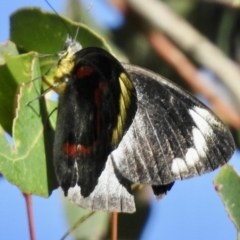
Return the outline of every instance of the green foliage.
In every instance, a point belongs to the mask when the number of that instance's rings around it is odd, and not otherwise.
[[[101,239],[105,236],[107,235],[107,231],[109,226],[110,214],[111,213],[105,212],[95,212],[92,216],[81,224],[74,232],[75,239],[86,239],[90,240]],[[69,200],[65,198],[64,200],[64,204],[66,208],[66,213],[68,218],[69,224],[69,226],[73,226],[78,220],[90,213],[90,211],[88,210],[83,209],[76,205],[72,204]]]
[[[23,9],[16,12],[11,16],[11,40],[15,43],[7,42],[0,46],[0,83],[1,87],[0,98],[1,103],[0,108],[0,122],[1,126],[0,147],[0,171],[10,183],[17,185],[23,192],[48,197],[57,186],[53,166],[53,161],[52,151],[53,147],[54,131],[56,120],[56,111],[49,115],[56,107],[56,102],[51,102],[43,97],[39,97],[42,91],[42,85],[41,78],[56,62],[58,58],[38,58],[37,53],[30,51],[35,51],[41,53],[57,53],[61,50],[67,34],[67,30],[74,36],[79,26],[79,32],[78,39],[84,47],[91,46],[98,46],[110,50],[105,42],[98,36],[86,27],[72,22],[70,20],[64,19],[66,27],[56,14],[42,12],[40,9],[32,8],[30,9]],[[8,132],[13,138],[14,145],[12,149],[4,136],[4,132]],[[33,79],[40,79],[28,84],[21,85]],[[31,103],[27,108],[26,104],[35,98],[39,98]],[[48,74],[47,80],[52,83],[51,74]],[[19,55],[17,49],[23,54]]]
[[[42,86],[41,77],[52,67],[52,71],[44,77],[51,84],[52,80],[53,67],[57,60],[56,55],[62,48],[68,31],[72,37],[77,32],[77,28],[80,27],[77,39],[84,47],[91,46],[97,46],[110,50],[102,38],[98,36],[86,27],[64,18],[65,26],[58,15],[44,12],[38,9],[33,8],[31,9],[23,9],[16,12],[11,16],[11,40],[15,43],[7,42],[0,46],[0,83],[1,87],[0,98],[1,103],[0,108],[0,171],[9,182],[18,186],[22,192],[48,197],[55,188],[58,187],[53,168],[53,158],[52,154],[54,135],[54,130],[56,122],[56,110],[57,103],[48,100],[43,97],[39,97],[42,91],[49,86]],[[79,233],[81,237],[86,235],[89,240],[97,235],[104,235],[108,227],[109,213],[98,213],[91,217],[91,221],[84,222],[84,228],[80,228]],[[74,221],[87,212],[78,207],[68,203],[74,214],[70,214]],[[5,138],[5,132],[9,133],[13,138],[14,144],[12,148]],[[54,52],[55,56],[39,58],[37,53],[44,54],[50,54]],[[26,104],[34,99],[36,100],[26,107]],[[26,83],[33,79],[37,79],[34,82]]]
[[[240,196],[240,178],[236,171],[234,170],[232,166],[225,164],[227,165],[223,166],[219,174],[218,174],[214,180],[214,184],[217,192],[218,192],[221,197],[227,211],[231,220],[232,220],[236,227],[239,235],[240,229],[240,200],[239,202]]]
[[[68,34],[69,35],[74,38],[78,30],[78,34],[76,40],[80,42],[84,48],[91,46],[97,46],[110,51],[110,49],[103,39],[91,30],[84,25],[74,22],[66,18],[62,17],[62,18],[54,13],[44,12],[37,8],[25,8],[16,12],[12,15],[10,19],[11,29],[10,36],[11,40],[15,43],[20,51],[24,53],[31,51],[35,51],[41,54],[51,54],[55,55],[55,56],[45,58],[40,58],[40,63],[42,74],[45,74],[51,67],[53,70],[53,65],[56,64],[56,58],[56,54],[60,52],[63,48],[64,43]],[[52,74],[48,74],[46,77],[49,82],[52,82]]]
[[[49,115],[56,107],[56,103],[41,98],[33,102],[28,107],[24,106],[30,101],[38,97],[41,93],[43,87],[41,81],[35,81],[23,86],[20,84],[36,78],[40,79],[53,64],[56,63],[56,58],[38,58],[36,53],[30,51],[35,51],[43,54],[56,53],[61,50],[67,34],[74,36],[79,26],[80,28],[77,38],[84,47],[93,46],[98,46],[108,50],[110,49],[103,39],[84,26],[63,18],[67,28],[56,14],[43,12],[39,9],[32,8],[19,10],[11,16],[11,39],[14,43],[8,42],[0,46],[0,84],[1,88],[0,95],[0,171],[10,183],[17,185],[23,192],[48,197],[51,193],[51,191],[57,187],[52,160],[53,137],[56,120],[56,110],[49,119]],[[216,188],[222,198],[231,218],[239,231],[240,216],[239,195],[240,193],[238,187],[240,183],[239,177],[233,169],[229,166],[225,166],[215,180]],[[109,218],[107,213],[99,213],[96,217],[96,223],[83,223],[87,225],[79,230],[81,236],[85,235],[86,228],[89,235],[96,232],[103,233]],[[132,49],[133,44],[129,44],[129,38],[124,34],[120,34],[123,39],[117,38],[122,43],[126,43],[128,47]],[[83,214],[84,211],[75,206],[70,206],[73,212],[81,211],[81,213],[75,215],[75,219],[71,219],[72,223]],[[12,149],[4,135],[5,131],[13,137],[14,145]],[[139,60],[143,59],[153,65],[152,61],[149,61],[150,57],[139,57],[139,46],[136,55]],[[51,82],[51,78],[47,77],[48,81]],[[156,64],[159,69],[159,62]],[[135,32],[130,32],[135,36]],[[95,226],[93,231],[91,226]],[[18,54],[18,49],[21,54]]]
[[[0,123],[5,130],[9,133],[11,133],[12,129],[11,129],[13,121],[14,115],[13,109],[14,105],[14,100],[18,85],[19,85],[18,79],[15,79],[13,75],[12,71],[15,71],[16,67],[20,67],[18,63],[23,63],[22,62],[19,58],[17,50],[14,44],[10,42],[6,42],[5,44],[1,44],[0,47],[0,81],[1,85],[0,100],[1,103],[0,108]],[[20,66],[23,68],[24,70],[24,66]],[[27,57],[29,56],[25,56],[23,57]],[[23,78],[24,80],[24,76],[22,76]]]
[[[45,147],[46,142],[45,137],[50,140],[53,132],[50,129],[44,136],[45,128],[43,122],[47,123],[46,118],[47,115],[43,100],[39,101],[35,101],[28,107],[25,106],[29,101],[39,96],[41,89],[41,85],[39,81],[23,86],[22,83],[41,76],[38,59],[33,52],[25,54],[18,55],[12,43],[8,43],[4,46],[9,46],[2,49],[3,64],[0,68],[0,84],[3,89],[0,96],[1,106],[0,122],[2,126],[0,130],[1,131],[0,146],[0,171],[8,181],[18,186],[23,192],[35,194],[42,196],[48,196],[55,184],[55,178],[49,170],[52,169],[52,164],[46,160],[52,155]],[[12,149],[4,136],[4,130],[13,136],[14,145]]]
[[[78,27],[80,27],[79,32],[77,36],[77,40],[81,43],[83,47],[96,46],[109,50],[109,48],[103,39],[95,33],[85,26],[72,21],[68,19],[63,17],[61,18],[54,13],[44,12],[39,9],[35,8],[31,8],[27,9],[26,8],[16,12],[12,15],[10,19],[11,29],[10,38],[21,50],[25,52],[32,51],[36,51],[42,54],[45,53],[57,53],[62,50],[65,41],[68,34],[72,37],[76,35]]]

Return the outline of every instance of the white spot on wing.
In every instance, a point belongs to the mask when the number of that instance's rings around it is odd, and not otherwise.
[[[190,172],[192,177],[194,175],[192,174],[198,175],[198,173],[196,169],[196,165],[199,165],[199,159],[200,161],[199,155],[195,148],[189,148],[185,156],[185,160],[180,158],[177,158],[173,159],[172,166],[172,173],[176,176],[182,177],[180,176],[182,175],[184,179],[186,174],[187,176]]]
[[[208,120],[204,117],[206,117],[206,113],[202,115],[201,112],[203,112],[202,110],[205,110],[203,109],[200,110],[202,111],[199,111],[200,108],[195,107],[194,109],[198,109],[198,110],[197,112],[193,111],[195,110],[189,109],[189,112],[191,116],[198,128],[202,133],[203,135],[210,136],[213,134],[213,131],[211,127],[207,121]],[[210,122],[211,124],[211,121]]]
[[[195,106],[195,107],[192,109],[204,118],[209,124],[213,125],[217,125],[218,126],[222,124],[207,110],[206,109]]]
[[[191,109],[189,109],[189,113],[193,120],[196,125],[197,126],[193,126],[192,133],[193,140],[194,146],[188,149],[184,157],[185,158],[177,158],[173,159],[172,166],[172,171],[175,176],[183,177],[194,174],[196,175],[200,172],[202,167],[201,158],[207,158],[208,145],[207,144],[209,139],[214,137],[214,133],[213,128],[222,124],[207,110],[203,108],[197,107],[196,106]]]
[[[188,171],[188,168],[184,160],[180,158],[174,158],[172,164],[171,169],[173,174],[180,177],[182,175],[180,174]]]
[[[194,127],[192,131],[194,144],[195,148],[197,151],[198,155],[200,155],[202,157],[206,157],[207,145],[207,144],[203,135],[201,131],[198,129]]]
[[[199,160],[199,156],[195,148],[189,148],[187,152],[185,157],[187,165],[190,167],[194,167],[198,162]]]

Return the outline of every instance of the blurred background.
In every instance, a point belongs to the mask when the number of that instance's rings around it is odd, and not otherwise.
[[[230,127],[234,135],[237,147],[239,147],[240,109],[240,73],[239,69],[240,53],[240,16],[237,1],[219,0],[168,0],[164,1],[150,0],[86,0],[82,1],[72,0],[50,0],[50,4],[59,14],[63,14],[76,21],[84,23],[104,37],[118,57],[124,61],[152,70],[170,79],[193,93],[212,108]],[[127,214],[119,214],[119,239],[166,239],[170,240],[181,239],[210,239],[228,240],[237,238],[237,232],[226,211],[220,198],[214,189],[213,180],[218,171],[203,176],[176,183],[172,189],[162,201],[156,201],[147,188],[137,193],[136,197],[137,205],[137,212],[131,215]],[[83,213],[78,207],[68,204],[68,200],[63,198],[63,193],[59,188],[47,199],[33,196],[33,202],[34,220],[37,239],[59,239],[79,217]],[[10,184],[1,176],[0,181],[0,239],[29,239],[26,209],[24,197],[17,187]],[[24,0],[13,2],[2,2],[0,12],[0,43],[9,39],[9,16],[18,9],[24,7],[39,7],[48,11],[53,11],[44,0]],[[99,213],[92,223],[91,218],[66,239],[106,239],[109,233],[109,215]],[[236,169],[240,169],[240,154],[237,150],[230,162]]]

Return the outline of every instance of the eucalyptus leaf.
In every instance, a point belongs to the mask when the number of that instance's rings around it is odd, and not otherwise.
[[[240,177],[237,173],[233,168],[233,167],[227,164],[226,165],[222,167],[218,175],[215,177],[214,182],[215,188],[222,199],[223,202],[231,220],[232,220],[234,224],[237,229],[238,233],[240,232],[240,200],[239,202],[240,196]]]
[[[24,192],[47,197],[57,185],[53,168],[53,158],[52,154],[54,137],[54,133],[57,111],[55,111],[58,102],[45,101],[45,97],[40,97],[43,90],[41,78],[44,77],[48,82],[52,83],[52,73],[57,62],[57,54],[61,49],[68,33],[74,36],[79,27],[79,33],[76,38],[84,47],[91,46],[98,46],[109,50],[104,40],[85,26],[60,17],[52,13],[48,13],[36,8],[29,8],[20,10],[11,15],[10,23],[11,25],[11,39],[14,43],[9,42],[5,43],[0,46],[0,83],[1,85],[0,98],[1,103],[0,108],[0,171],[9,182],[16,185]],[[5,138],[5,132],[8,132],[13,138],[13,149]],[[44,57],[42,58],[38,53],[43,54],[53,54],[52,58]],[[47,71],[52,69],[51,74],[46,74]],[[24,85],[21,84],[34,80],[34,81]],[[27,108],[25,105],[31,102]]]
[[[20,83],[30,79],[38,78],[41,76],[38,59],[33,52],[26,54],[12,57],[8,56],[6,58],[6,67],[12,77],[6,80],[14,83],[16,94],[10,87],[5,89],[4,93],[6,97],[2,100],[5,106],[12,106],[14,101],[15,108],[11,107],[9,108],[14,110],[12,128],[13,148],[11,148],[5,137],[3,128],[1,128],[0,147],[0,171],[8,181],[16,185],[24,192],[47,197],[56,186],[56,181],[51,169],[52,169],[52,165],[51,161],[47,161],[52,153],[46,150],[46,141],[48,140],[48,147],[49,145],[52,131],[50,130],[45,133],[47,128],[46,108],[44,99],[32,102],[30,106],[26,108],[26,103],[39,96],[41,89],[41,83],[40,81],[21,86]],[[2,114],[0,120],[4,119]],[[12,96],[14,92],[16,95]]]

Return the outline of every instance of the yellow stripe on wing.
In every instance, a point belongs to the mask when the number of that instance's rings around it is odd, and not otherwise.
[[[129,107],[131,103],[131,99],[132,91],[134,88],[134,87],[131,81],[128,76],[124,73],[121,73],[120,77],[119,78],[120,87],[121,93],[120,91],[119,106],[119,113],[117,119],[117,123],[114,129],[113,128],[112,141],[112,146],[116,146],[118,144],[122,137],[124,133],[124,129]]]

